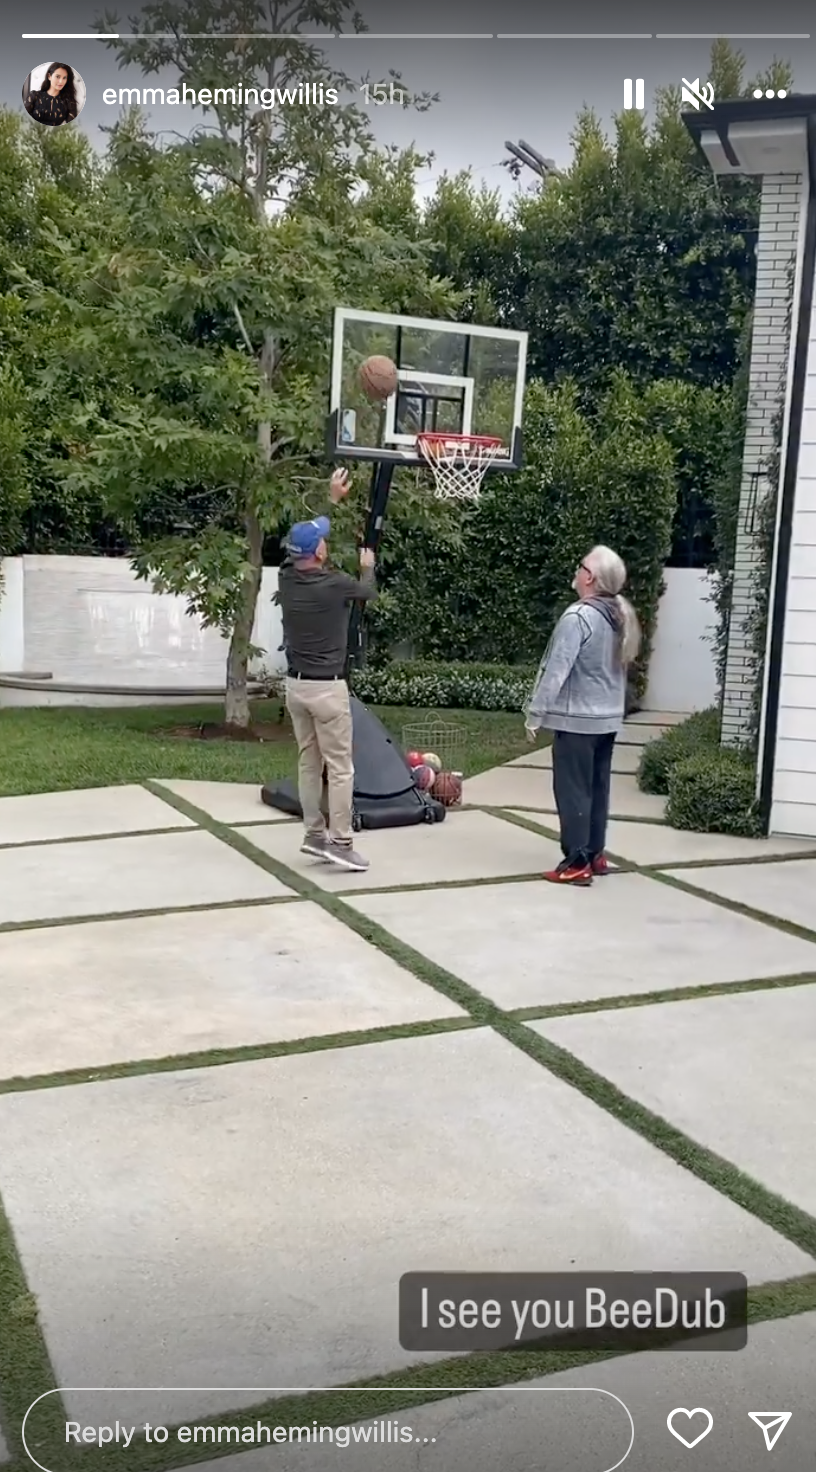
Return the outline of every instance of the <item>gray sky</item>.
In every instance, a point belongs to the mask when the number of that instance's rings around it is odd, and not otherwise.
[[[426,116],[386,106],[372,111],[381,138],[435,152],[437,160],[422,182],[430,190],[436,175],[469,167],[494,187],[513,188],[502,163],[505,139],[525,139],[562,166],[570,157],[569,137],[578,109],[588,102],[607,120],[622,106],[625,77],[644,77],[647,107],[653,88],[706,74],[712,34],[763,37],[734,41],[745,52],[751,74],[767,65],[774,55],[794,61],[797,92],[816,92],[816,12],[808,0],[784,0],[761,6],[754,0],[624,0],[614,7],[606,0],[575,0],[570,7],[545,7],[541,0],[415,0],[399,9],[391,0],[363,0],[362,7],[374,36],[330,43],[330,58],[355,76],[398,69],[414,89],[441,93],[441,101]],[[88,101],[78,125],[101,145],[100,125],[113,123],[119,106],[106,106],[101,97],[106,88],[141,85],[138,72],[119,73],[112,53],[96,40],[22,40],[23,32],[88,32],[101,8],[92,0],[7,0],[3,8],[3,45],[0,51],[0,98],[20,106],[23,79],[38,62],[64,60],[75,67],[86,82]],[[154,127],[186,131],[192,117],[180,107],[149,108]],[[497,39],[500,34],[549,31],[571,27],[585,39]],[[380,34],[406,30],[440,39],[375,39]],[[449,40],[450,33],[486,33],[491,39]],[[607,32],[614,24],[622,38],[587,39],[592,33]],[[680,32],[685,39],[659,39],[660,34]],[[120,31],[128,30],[125,14],[120,12]],[[135,0],[130,15],[141,9]],[[649,39],[630,38],[648,32]]]

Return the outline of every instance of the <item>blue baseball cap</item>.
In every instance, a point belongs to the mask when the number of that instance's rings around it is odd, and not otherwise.
[[[330,519],[324,516],[320,516],[311,521],[297,524],[291,529],[287,543],[287,550],[296,558],[306,558],[314,556],[321,541],[327,538],[330,532]]]

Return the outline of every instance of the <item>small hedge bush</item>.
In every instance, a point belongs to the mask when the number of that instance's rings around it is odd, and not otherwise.
[[[663,796],[668,795],[671,774],[676,765],[692,755],[708,751],[715,752],[719,750],[720,718],[716,707],[694,714],[681,724],[670,729],[661,736],[644,747],[638,772],[638,782],[642,791]]]
[[[704,833],[713,832],[748,837],[760,837],[762,832],[755,801],[755,767],[747,757],[734,750],[718,749],[697,752],[675,763],[670,770],[666,819],[672,827]]]
[[[353,691],[363,703],[387,706],[521,712],[528,700],[537,674],[537,667],[529,666],[394,661],[387,664],[369,666],[353,676]]]

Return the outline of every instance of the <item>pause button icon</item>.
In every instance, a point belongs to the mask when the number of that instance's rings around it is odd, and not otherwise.
[[[624,110],[645,109],[645,80],[641,78],[634,80],[628,77],[624,82]]]

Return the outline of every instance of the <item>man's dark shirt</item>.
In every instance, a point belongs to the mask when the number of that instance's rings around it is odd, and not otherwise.
[[[286,563],[279,571],[279,600],[282,614],[284,643],[290,671],[309,676],[329,678],[343,676],[346,665],[350,604],[355,601],[369,601],[377,596],[374,569],[364,569],[359,581],[340,571],[324,567],[301,567]]]

